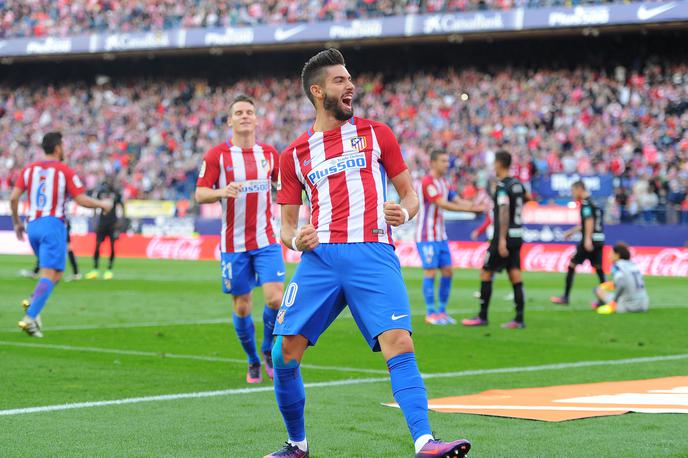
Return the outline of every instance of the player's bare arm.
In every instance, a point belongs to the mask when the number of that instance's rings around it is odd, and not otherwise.
[[[10,198],[10,202],[12,219],[14,230],[18,240],[23,241],[24,239],[25,227],[19,216],[18,210],[19,204],[19,200],[23,192],[21,188],[14,187],[11,194]]]
[[[385,202],[384,209],[385,221],[392,226],[397,227],[414,218],[418,212],[419,204],[418,196],[413,188],[411,177],[409,171],[405,170],[392,179],[392,183],[400,198],[400,204],[392,202]]]
[[[316,230],[312,224],[307,224],[297,229],[300,205],[281,205],[281,226],[280,237],[284,245],[297,251],[310,251],[314,249],[319,245],[319,241]]]
[[[481,213],[487,210],[486,206],[474,203],[469,200],[458,198],[453,199],[455,200],[448,201],[444,199],[439,199],[435,201],[436,205],[445,210],[459,212],[464,212]]]
[[[100,199],[94,199],[88,196],[82,193],[74,197],[74,201],[79,205],[84,207],[93,209],[97,208],[101,208],[106,213],[112,210],[113,205],[112,202]]]
[[[499,219],[499,237],[498,250],[501,257],[507,257],[509,253],[507,246],[507,236],[509,224],[509,203],[504,203],[499,205],[499,211],[498,215]]]
[[[226,187],[218,189],[213,189],[200,186],[196,188],[195,194],[195,198],[197,202],[202,204],[207,203],[212,203],[221,201],[222,199],[237,198],[241,189],[241,184],[237,182],[231,182]]]
[[[581,232],[582,228],[580,225],[578,225],[571,228],[564,233],[564,239],[568,240],[569,239],[575,234]]]
[[[589,252],[593,251],[593,247],[592,236],[594,225],[594,219],[590,217],[591,218],[586,218],[583,224],[585,225],[585,240],[583,241],[584,245],[584,249]]]

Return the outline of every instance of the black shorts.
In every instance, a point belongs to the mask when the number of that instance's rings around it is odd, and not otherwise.
[[[521,268],[521,248],[522,244],[511,244],[507,246],[509,253],[507,257],[503,257],[499,255],[498,246],[497,244],[490,244],[484,261],[483,270],[491,272],[500,272],[505,268],[508,270]]]
[[[577,265],[584,263],[586,260],[590,261],[591,265],[596,266],[601,266],[603,261],[603,252],[604,244],[593,244],[593,250],[589,252],[585,250],[584,246],[581,244],[579,244],[574,255],[571,259],[571,263]]]
[[[113,240],[117,240],[119,236],[119,232],[116,224],[107,224],[109,225],[98,226],[96,230],[96,236],[97,240],[103,240],[108,237]]]

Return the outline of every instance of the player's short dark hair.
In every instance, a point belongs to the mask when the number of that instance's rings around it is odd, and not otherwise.
[[[62,134],[59,132],[53,131],[55,132],[50,132],[44,135],[42,140],[41,145],[43,149],[46,154],[53,154],[57,146],[61,144],[62,140]]]
[[[495,161],[500,163],[503,167],[507,169],[510,168],[512,161],[512,157],[510,153],[508,151],[504,150],[499,150],[495,155]]]
[[[253,106],[255,107],[255,103],[253,99],[247,95],[243,94],[239,94],[241,95],[236,96],[230,105],[230,114],[233,113],[233,109],[234,105],[240,102],[245,102],[249,103]]]
[[[433,150],[430,155],[430,160],[434,162],[435,161],[442,155],[448,155],[448,152],[447,152],[443,150]]]
[[[621,259],[626,260],[630,260],[631,256],[629,247],[626,243],[622,242],[618,242],[613,246],[613,250]]]
[[[344,57],[340,51],[334,48],[329,48],[318,53],[310,58],[305,64],[302,70],[301,76],[302,86],[306,96],[315,106],[315,100],[313,96],[310,92],[310,86],[315,83],[322,83],[322,72],[324,68],[336,65],[346,65]]]
[[[573,188],[577,188],[580,189],[584,191],[586,190],[586,186],[583,180],[576,180],[572,185]]]

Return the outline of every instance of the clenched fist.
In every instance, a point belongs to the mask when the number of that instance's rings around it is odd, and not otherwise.
[[[239,193],[241,189],[241,184],[237,182],[232,182],[224,188],[218,190],[221,198],[225,199],[228,198],[237,198]]]
[[[394,227],[397,227],[405,223],[405,214],[403,210],[401,205],[393,202],[384,202],[384,214],[386,223]]]
[[[298,251],[311,251],[319,245],[319,241],[316,230],[312,224],[307,224],[300,228],[296,237],[295,244]]]

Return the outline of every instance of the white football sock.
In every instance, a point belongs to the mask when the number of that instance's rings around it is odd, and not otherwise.
[[[415,440],[415,453],[419,453],[420,451],[429,441],[434,439],[433,435],[429,434],[426,434],[419,437],[419,438]]]
[[[295,441],[289,440],[288,442],[292,445],[293,445],[297,446],[300,450],[305,452],[306,451],[308,450],[307,439],[306,441],[305,437],[303,441]]]

